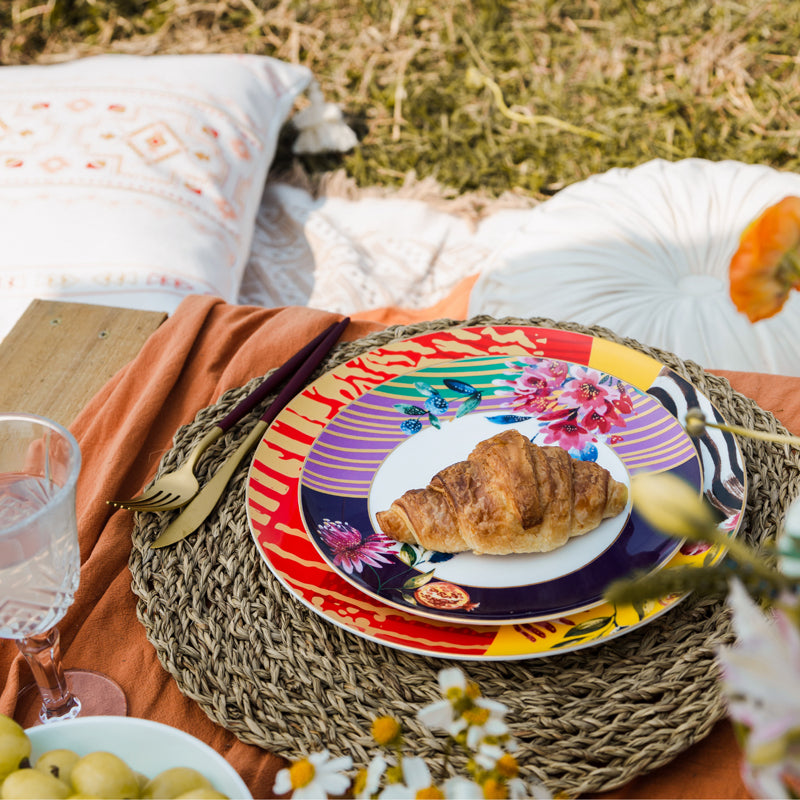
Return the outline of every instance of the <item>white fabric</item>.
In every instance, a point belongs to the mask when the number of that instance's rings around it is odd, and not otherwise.
[[[266,57],[218,54],[146,56],[105,55],[57,65],[0,67],[0,339],[33,298],[54,298],[172,312],[187,294],[214,294],[236,302],[268,169],[273,160],[279,133],[298,95],[312,80],[309,70]]]
[[[252,251],[238,299],[243,303],[266,306],[305,305],[346,314],[387,306],[425,308],[445,297],[461,280],[480,271],[493,251],[519,228],[525,218],[525,208],[504,208],[476,221],[472,217],[437,208],[421,200],[392,197],[361,197],[355,200],[330,195],[314,199],[308,191],[281,182],[268,183],[256,222]]]
[[[710,368],[800,375],[800,298],[795,291],[777,316],[754,324],[736,310],[729,296],[728,266],[744,227],[766,208],[789,194],[800,195],[800,176],[757,165],[690,159],[675,163],[655,160],[630,170],[616,169],[571,186],[527,213],[520,230],[494,253],[471,293],[469,313],[499,316],[538,316],[606,327],[618,334],[666,350]]]
[[[251,245],[243,275],[226,289],[233,302],[271,307],[305,305],[351,315],[382,306],[425,308],[444,298],[464,277],[481,273],[470,299],[469,315],[544,317],[602,326],[710,367],[800,375],[795,343],[800,340],[800,300],[794,292],[781,314],[753,325],[734,309],[728,294],[727,266],[742,230],[758,213],[787,194],[800,194],[800,176],[760,166],[692,159],[675,163],[653,161],[631,170],[612,170],[567,188],[553,198],[533,207],[511,206],[483,214],[447,210],[447,205],[392,194],[314,197],[307,191],[279,181],[268,182],[256,212],[252,236],[239,243]],[[49,285],[36,285],[34,295],[171,311],[185,294],[203,290],[197,278],[175,287],[162,280],[147,288],[158,304],[146,305],[142,294],[120,280],[114,294],[74,290],[69,281],[71,263],[53,264]],[[26,306],[12,290],[15,277],[5,266],[9,256],[0,252],[0,337],[7,331]],[[175,264],[182,256],[164,239],[137,241],[136,231],[114,234],[139,251],[148,249],[164,265],[164,246]],[[197,230],[193,258],[220,261],[219,249]],[[102,210],[87,197],[83,221],[97,219]],[[171,227],[183,225],[182,212],[173,207],[168,222]],[[15,230],[0,217],[4,237]],[[101,241],[104,230],[94,225],[92,237]],[[0,181],[0,207],[7,188]],[[50,226],[41,224],[42,237]]]

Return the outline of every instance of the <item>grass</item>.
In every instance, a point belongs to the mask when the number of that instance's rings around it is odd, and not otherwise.
[[[654,158],[733,159],[797,171],[800,166],[800,18],[791,2],[636,0],[476,0],[283,0],[149,0],[9,0],[0,6],[0,62],[7,64],[48,63],[101,52],[244,52],[264,54],[309,66],[329,100],[340,103],[362,140],[351,155],[304,159],[301,166],[314,176],[342,167],[360,186],[398,186],[410,175],[433,179],[451,193],[482,192],[494,197],[510,191],[542,199],[571,183],[614,167],[630,167]],[[275,168],[290,167],[290,149],[283,144]]]

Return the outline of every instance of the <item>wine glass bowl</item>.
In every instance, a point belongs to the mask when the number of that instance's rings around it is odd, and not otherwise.
[[[46,632],[62,618],[71,604],[78,585],[80,566],[75,508],[75,493],[81,458],[77,443],[68,431],[55,429],[29,416],[0,414],[0,598],[0,637],[20,639]]]
[[[41,696],[38,722],[72,718],[87,711],[81,698],[72,691],[62,665],[57,625],[72,604],[81,577],[76,508],[76,488],[81,466],[81,453],[77,441],[64,427],[43,417],[20,413],[0,413],[0,638],[14,639],[31,669]],[[106,708],[91,713],[125,713],[117,700],[113,711]],[[102,680],[110,681],[97,673],[88,673]],[[117,686],[116,694],[122,695],[124,709],[124,696]]]

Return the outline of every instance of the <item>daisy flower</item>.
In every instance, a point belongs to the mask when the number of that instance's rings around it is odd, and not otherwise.
[[[352,768],[352,759],[348,756],[331,759],[327,749],[295,762],[288,768],[282,769],[277,773],[273,788],[275,794],[284,794],[291,791],[293,800],[315,800],[345,793],[350,784],[350,779],[340,771]]]
[[[455,736],[459,732],[466,730],[466,745],[474,751],[486,738],[496,740],[509,735],[509,728],[502,718],[508,709],[505,705],[485,698],[477,698],[473,707],[463,712],[460,720],[456,722],[454,727],[458,728],[457,733],[450,733]]]
[[[482,697],[476,684],[468,680],[459,668],[449,668],[440,671],[439,676],[440,690],[444,698],[420,709],[417,714],[418,719],[429,728],[443,728],[454,738],[463,735],[468,747],[474,750],[487,737],[507,737],[509,730],[502,718],[509,709],[504,704]]]

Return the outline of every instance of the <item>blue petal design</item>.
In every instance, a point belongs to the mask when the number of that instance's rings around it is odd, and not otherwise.
[[[507,414],[503,415],[498,415],[485,418],[491,422],[498,424],[514,424],[532,419],[534,417],[520,415]]]
[[[593,444],[588,444],[579,452],[580,460],[587,462],[596,462],[598,455],[598,451],[597,447]]]
[[[458,380],[445,378],[444,382],[447,387],[456,392],[467,395],[471,395],[477,392],[474,387],[467,383]]]
[[[413,434],[419,432],[422,428],[422,424],[419,419],[412,418],[406,420],[401,423],[400,428],[404,433]]]
[[[438,393],[432,393],[425,402],[425,407],[429,412],[434,413],[447,411],[449,406],[448,401]]]

